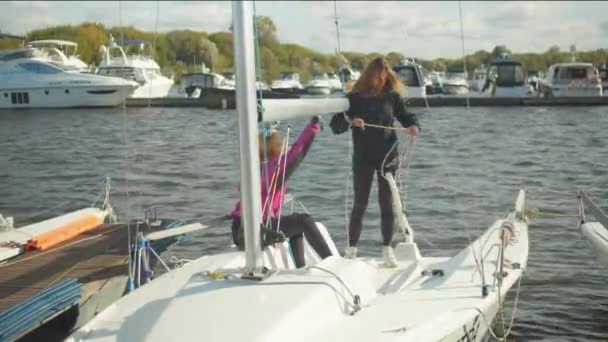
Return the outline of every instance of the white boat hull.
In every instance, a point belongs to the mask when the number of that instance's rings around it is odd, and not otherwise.
[[[129,98],[156,98],[169,97],[171,91],[174,84],[173,80],[166,78],[163,78],[151,81],[148,81],[144,84],[138,87]]]
[[[18,88],[4,89],[0,90],[0,108],[5,109],[30,108],[62,108],[85,107],[114,107],[123,103],[129,94],[133,91],[131,86],[67,86],[65,87],[31,88]],[[21,101],[12,99],[13,93],[15,97],[21,96]]]
[[[331,88],[329,87],[307,87],[306,90],[308,94],[321,95],[327,95],[331,94]]]
[[[508,218],[496,221],[479,239],[452,258],[421,258],[415,243],[401,243],[394,249],[400,267],[387,269],[375,258],[344,259],[336,255],[323,260],[308,269],[285,270],[282,260],[289,256],[284,243],[279,249],[267,248],[264,254],[267,267],[280,269],[259,281],[242,279],[239,272],[244,264],[244,252],[234,251],[200,258],[160,277],[119,300],[71,336],[67,341],[200,341],[203,334],[206,341],[482,341],[498,309],[498,302],[521,277],[528,259],[528,239],[527,224],[513,213]],[[505,274],[500,287],[495,286],[500,239],[505,224],[510,225],[513,238],[504,250]],[[477,267],[476,259],[483,255],[483,271]],[[482,283],[487,285],[487,296],[482,295]],[[523,204],[523,195],[518,202]],[[280,261],[273,264],[270,259]]]
[[[607,271],[608,269],[608,231],[601,223],[595,222],[588,222],[581,225],[581,229],[583,233],[589,241],[594,251],[597,256],[600,263]]]
[[[459,85],[445,84],[444,82],[444,93],[450,95],[457,95],[468,94],[469,92],[468,86],[464,85]]]

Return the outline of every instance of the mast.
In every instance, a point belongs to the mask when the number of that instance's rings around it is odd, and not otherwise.
[[[256,90],[253,24],[251,5],[250,1],[232,1],[234,48],[234,58],[236,85],[236,99],[239,127],[239,133],[241,185],[241,202],[242,222],[244,229],[245,250],[246,258],[245,275],[251,276],[261,273],[262,266],[260,233],[261,223],[261,194],[259,150],[257,120],[258,116]]]

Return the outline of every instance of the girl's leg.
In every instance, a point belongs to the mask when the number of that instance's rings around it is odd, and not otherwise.
[[[321,234],[311,216],[307,214],[294,214],[281,217],[280,229],[290,241],[290,244],[297,268],[305,266],[304,250],[304,246],[302,237],[305,236],[310,245],[321,258],[325,258],[332,255],[332,254],[325,240]]]
[[[388,182],[382,175],[379,170],[377,174],[378,184],[378,197],[381,215],[381,230],[383,241],[383,246],[389,246],[392,241],[394,230],[394,224],[395,218],[392,203],[392,193]]]
[[[354,201],[349,224],[349,246],[353,247],[357,245],[362,230],[363,218],[367,206],[370,192],[374,174],[374,168],[366,165],[353,165],[353,179]]]

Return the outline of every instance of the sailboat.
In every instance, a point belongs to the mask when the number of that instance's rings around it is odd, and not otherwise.
[[[608,216],[602,210],[589,196],[586,192],[580,191],[577,197],[578,201],[580,218],[580,228],[585,237],[588,239],[594,251],[597,256],[602,267],[608,270]],[[591,214],[595,217],[597,221],[588,221],[585,215],[585,209],[589,210]]]
[[[497,220],[476,240],[452,257],[423,257],[413,238],[394,247],[399,267],[386,269],[378,259],[363,257],[348,259],[336,255],[320,260],[308,245],[306,268],[294,269],[287,243],[262,249],[260,245],[261,202],[257,120],[258,114],[255,90],[253,19],[250,1],[234,1],[233,8],[235,62],[237,77],[236,85],[240,143],[242,216],[245,235],[245,252],[234,249],[221,253],[203,256],[167,273],[118,300],[67,339],[71,342],[82,341],[333,341],[481,341],[486,333],[496,334],[491,324],[499,312],[502,316],[505,296],[510,289],[520,281],[527,264],[528,252],[528,226],[525,214],[525,192],[520,190],[513,210],[503,218]],[[327,113],[344,112],[349,106],[345,98],[263,100],[263,121],[288,120]],[[332,250],[338,252],[327,230],[322,224],[316,223]]]

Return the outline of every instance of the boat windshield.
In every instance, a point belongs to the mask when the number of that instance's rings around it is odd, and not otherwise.
[[[297,78],[295,74],[293,73],[281,73],[281,80],[297,80]]]
[[[223,75],[226,80],[235,80],[235,74],[233,73],[222,73],[222,77]]]
[[[399,66],[394,68],[394,70],[398,75],[403,83],[407,86],[418,87],[420,86],[420,81],[417,73],[415,67],[411,66]]]
[[[20,63],[19,66],[26,71],[38,74],[54,74],[59,73],[63,71],[62,69],[56,66],[48,64],[36,62],[23,62],[25,63]]]
[[[106,76],[118,77],[130,80],[136,80],[135,75],[135,68],[131,67],[100,67],[98,73],[99,75]]]
[[[501,65],[493,66],[490,70],[490,74],[496,74],[496,85],[498,86],[507,87],[520,86],[524,84],[524,80],[525,74],[523,69],[521,65],[515,64],[505,64]]]
[[[560,68],[559,79],[566,80],[575,80],[591,78],[594,74],[594,70],[590,67],[580,66],[582,67],[572,67]]]

